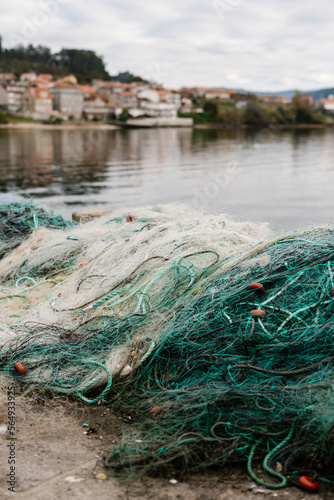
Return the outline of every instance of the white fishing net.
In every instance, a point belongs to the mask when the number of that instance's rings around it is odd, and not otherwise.
[[[185,206],[171,205],[165,206],[119,209],[110,214],[66,230],[54,230],[37,227],[30,237],[0,261],[0,341],[8,340],[31,325],[47,325],[59,328],[59,336],[64,335],[63,330],[72,331],[84,324],[87,332],[93,319],[98,317],[101,330],[112,317],[118,320],[150,313],[149,326],[144,325],[136,330],[136,334],[125,340],[118,346],[113,348],[105,362],[111,374],[119,373],[126,375],[154,349],[154,340],[159,336],[160,326],[165,323],[172,308],[169,304],[176,294],[196,294],[199,290],[198,280],[202,275],[209,276],[215,269],[215,265],[243,253],[270,236],[269,226],[264,223],[241,222],[226,215],[210,215]],[[55,342],[54,336],[45,335],[43,341],[47,345]],[[99,371],[100,377],[106,378],[106,372]],[[43,378],[47,380],[48,375],[44,370]],[[149,334],[151,342],[145,340]]]

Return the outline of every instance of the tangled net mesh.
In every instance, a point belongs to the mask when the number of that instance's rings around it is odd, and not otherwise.
[[[225,215],[209,215],[180,206],[148,207],[131,210],[133,216],[127,221],[128,211],[122,209],[82,225],[71,223],[32,204],[23,204],[0,206],[1,228],[0,293],[1,320],[0,329],[0,368],[9,376],[30,384],[77,397],[90,404],[111,404],[114,411],[125,421],[122,440],[110,452],[104,464],[111,470],[133,475],[173,471],[181,475],[213,465],[236,461],[247,461],[250,475],[264,486],[279,488],[303,472],[332,482],[334,403],[334,348],[333,344],[334,310],[334,227],[326,226],[273,237],[267,225],[236,221]],[[272,479],[256,477],[252,467],[253,458],[262,458],[264,469]],[[21,363],[26,371],[24,376],[15,370],[16,363]],[[248,289],[253,281],[262,284],[263,288]],[[279,460],[284,469],[278,473],[273,465]]]

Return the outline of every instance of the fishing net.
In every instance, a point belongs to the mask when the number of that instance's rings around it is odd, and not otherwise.
[[[88,223],[71,227],[68,222],[51,227],[30,226],[32,233],[0,260],[1,349],[0,365],[6,373],[24,383],[75,396],[90,404],[109,404],[124,423],[123,438],[110,452],[104,464],[113,471],[132,475],[173,471],[180,474],[232,461],[247,461],[249,474],[261,484],[274,488],[285,486],[288,478],[305,472],[313,478],[317,473],[326,481],[332,480],[334,405],[333,398],[334,228],[330,226],[311,229],[273,238],[267,225],[236,221],[224,215],[209,215],[178,206],[137,208],[130,213],[121,209]],[[257,458],[263,458],[263,468],[273,479],[255,477],[252,464]],[[278,473],[274,465],[279,460],[283,469]]]
[[[48,211],[42,207],[28,201],[18,201],[20,202],[4,203],[0,203],[0,259],[20,244],[32,231],[38,227],[57,228],[56,229],[68,227],[72,224],[64,220],[61,215],[52,211]]]

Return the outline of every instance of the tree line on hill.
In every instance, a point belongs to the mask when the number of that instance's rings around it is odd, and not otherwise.
[[[89,83],[92,79],[115,80],[127,83],[141,79],[128,72],[124,72],[112,77],[105,68],[105,64],[102,57],[98,56],[94,51],[77,49],[64,48],[58,52],[54,53],[48,47],[41,45],[35,46],[31,44],[27,46],[19,45],[12,48],[3,48],[1,35],[0,37],[0,72],[8,73],[12,73],[18,77],[21,74],[27,72],[46,73],[51,74],[56,77],[71,73],[78,79],[79,83]]]

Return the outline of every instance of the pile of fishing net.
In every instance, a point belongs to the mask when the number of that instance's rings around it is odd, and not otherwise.
[[[7,228],[7,250],[0,261],[0,368],[23,383],[78,397],[90,404],[109,404],[124,423],[123,439],[111,451],[104,465],[112,470],[129,475],[173,471],[180,474],[233,461],[247,461],[249,473],[261,483],[274,488],[285,486],[287,478],[310,477],[311,486],[317,474],[325,481],[331,481],[333,464],[334,386],[334,227],[326,226],[275,237],[270,234],[267,225],[236,221],[224,215],[209,215],[180,206],[164,206],[115,211],[85,224],[54,223],[55,214],[50,214],[50,224],[41,223],[36,206],[22,206],[21,217],[30,221],[30,234],[17,235],[20,207],[0,206]],[[251,464],[260,457],[263,461],[263,468],[271,477],[256,478]],[[12,250],[11,238],[22,243]]]

